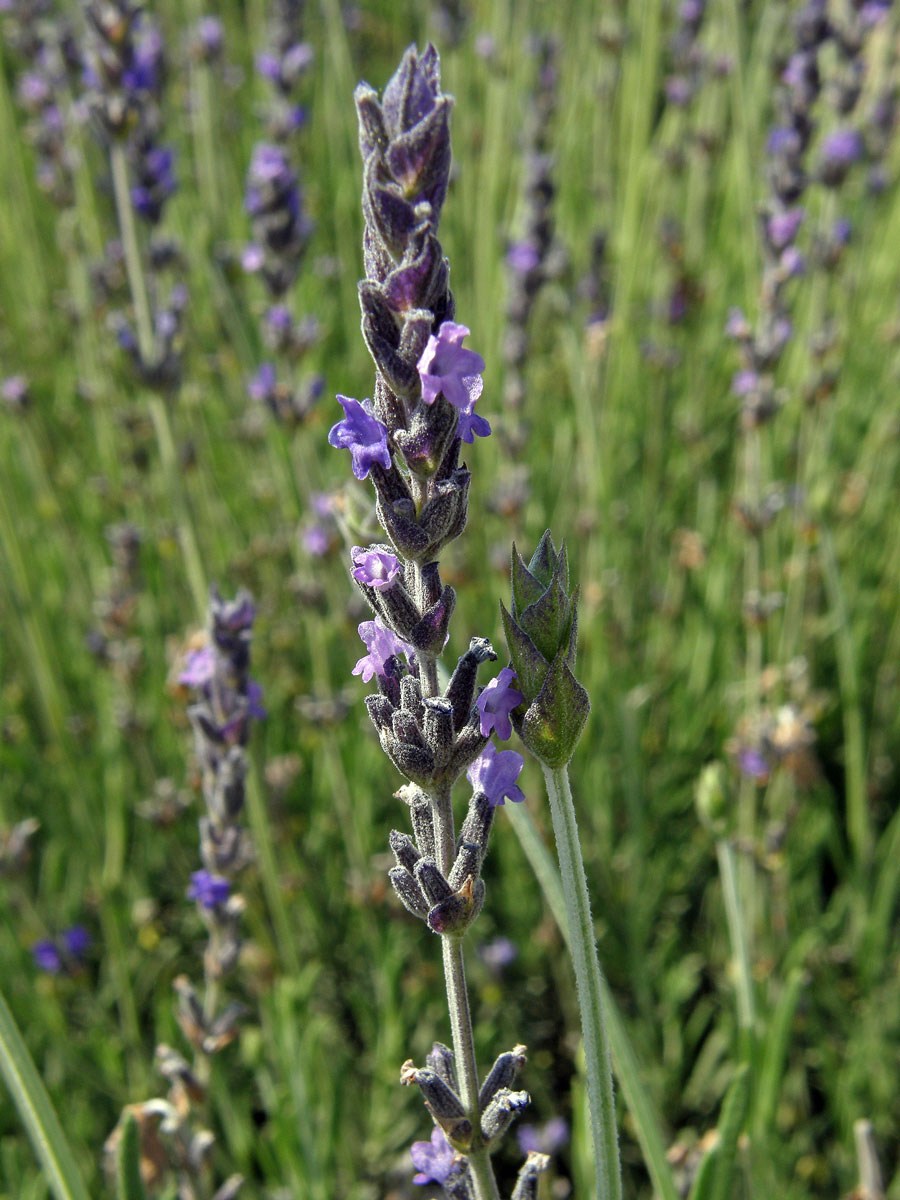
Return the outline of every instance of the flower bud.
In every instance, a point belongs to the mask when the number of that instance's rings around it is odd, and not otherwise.
[[[486,1107],[481,1120],[481,1132],[485,1142],[489,1144],[499,1139],[517,1115],[530,1104],[530,1095],[524,1091],[514,1092],[507,1088],[501,1088]]]
[[[558,553],[547,530],[527,567],[513,546],[511,613],[501,603],[501,611],[511,662],[524,700],[511,714],[513,724],[525,745],[546,765],[554,769],[569,763],[591,707],[588,694],[572,673],[576,653],[578,588],[569,593],[568,563],[564,542]]]
[[[534,1151],[531,1151],[519,1172],[516,1185],[512,1194],[511,1200],[537,1200],[539,1179],[540,1175],[548,1168],[550,1160],[548,1155]]]
[[[731,830],[732,820],[732,807],[726,766],[720,761],[715,761],[705,765],[698,778],[695,788],[695,803],[699,819],[706,829],[717,838],[726,837]]]

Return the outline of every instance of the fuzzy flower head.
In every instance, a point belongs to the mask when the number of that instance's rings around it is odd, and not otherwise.
[[[351,453],[352,469],[355,478],[362,480],[367,476],[373,463],[377,463],[387,470],[391,468],[391,457],[387,442],[387,427],[375,417],[369,399],[362,402],[339,395],[337,399],[344,409],[345,418],[331,427],[328,437],[329,444],[337,448],[349,449]]]
[[[467,777],[474,790],[483,794],[493,806],[503,805],[506,798],[517,803],[524,801],[524,794],[516,782],[524,765],[524,757],[513,751],[499,751],[489,742],[481,754],[466,771]]]
[[[523,702],[523,694],[511,686],[511,682],[516,676],[516,672],[511,668],[505,668],[483,689],[476,702],[480,717],[480,730],[483,736],[488,736],[495,732],[502,741],[511,737],[512,729],[509,713]]]
[[[389,588],[400,571],[399,559],[391,553],[374,548],[370,549],[354,546],[351,551],[351,559],[353,564],[352,577],[358,581],[380,591]]]
[[[386,663],[389,658],[401,654],[413,655],[414,651],[376,618],[371,621],[362,622],[358,627],[358,632],[366,647],[368,653],[357,661],[352,674],[361,675],[363,682],[367,683],[375,676],[384,676]]]
[[[422,1185],[432,1182],[442,1185],[447,1181],[453,1170],[456,1155],[439,1126],[435,1125],[429,1142],[422,1141],[413,1143],[410,1152],[413,1163],[418,1172],[413,1179],[414,1184]]]

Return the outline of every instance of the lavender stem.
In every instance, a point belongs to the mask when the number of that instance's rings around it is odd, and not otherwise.
[[[454,1056],[459,1078],[460,1098],[475,1131],[471,1148],[467,1152],[467,1159],[475,1189],[476,1200],[500,1200],[488,1149],[479,1143],[480,1114],[478,1074],[463,955],[463,938],[445,934],[441,938],[446,991],[450,1017]],[[450,788],[441,788],[431,796],[438,864],[444,876],[449,874],[455,854],[454,824]],[[436,670],[436,661],[431,659],[431,666]]]
[[[128,168],[124,147],[119,141],[109,147],[115,200],[131,296],[134,307],[139,350],[142,361],[149,364],[155,360],[156,351],[149,300],[141,258],[129,187]],[[184,557],[188,581],[199,614],[205,610],[208,589],[196,537],[190,516],[178,466],[178,458],[167,407],[162,397],[154,393],[148,397],[150,412],[167,487],[178,508],[179,539]]]
[[[610,1055],[604,1012],[601,977],[590,908],[590,902],[567,766],[552,768],[542,763],[550,805],[565,898],[571,951],[581,1014],[596,1174],[596,1195],[599,1200],[621,1200],[617,1130]]]
[[[117,140],[110,146],[110,157],[115,203],[122,240],[128,282],[134,308],[140,354],[143,361],[149,363],[155,359],[155,341],[145,277],[141,263],[139,246],[130,193],[127,162],[124,145]]]

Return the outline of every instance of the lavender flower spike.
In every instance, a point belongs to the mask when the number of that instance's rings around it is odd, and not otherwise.
[[[525,699],[520,691],[510,686],[517,673],[511,668],[504,668],[483,690],[476,703],[480,716],[480,728],[483,735],[488,736],[494,731],[501,740],[508,740],[513,732],[509,713]]]
[[[498,751],[490,742],[481,754],[466,771],[469,782],[476,791],[482,793],[493,806],[503,805],[506,798],[516,803],[524,802],[524,794],[516,782],[524,765],[524,757],[513,751]]]
[[[329,444],[337,448],[350,449],[354,477],[361,480],[367,476],[373,463],[378,463],[388,471],[391,466],[391,457],[387,439],[387,427],[374,416],[370,402],[366,399],[362,404],[354,399],[338,395],[337,399],[344,409],[345,418],[331,427],[328,437]]]
[[[399,560],[392,554],[376,549],[366,549],[356,546],[351,549],[351,559],[353,564],[352,577],[358,581],[380,591],[388,588],[400,572]]]

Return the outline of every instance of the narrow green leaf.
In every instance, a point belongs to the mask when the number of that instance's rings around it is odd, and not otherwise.
[[[635,1133],[656,1192],[660,1200],[680,1200],[666,1156],[666,1141],[659,1116],[644,1083],[645,1074],[630,1041],[623,1018],[605,979],[601,975],[601,987],[608,1034],[616,1077],[634,1124]],[[533,870],[557,925],[568,944],[568,928],[565,902],[559,870],[550,851],[542,839],[526,805],[507,805],[507,815]]]
[[[140,1136],[137,1122],[132,1112],[126,1112],[122,1123],[121,1136],[117,1161],[117,1184],[118,1200],[146,1200],[146,1194],[140,1172]]]
[[[49,1097],[4,998],[0,992],[0,1070],[56,1200],[90,1200]]]
[[[718,1139],[699,1169],[689,1200],[731,1200],[735,1193],[733,1182],[738,1141],[749,1111],[751,1092],[750,1072],[747,1064],[743,1064],[738,1070],[730,1086],[723,1103],[718,1129]]]

